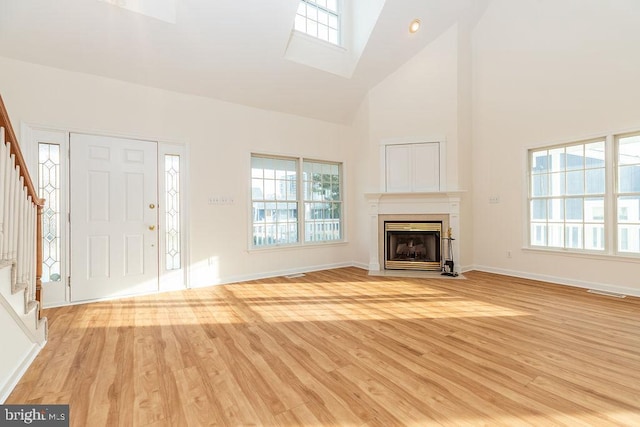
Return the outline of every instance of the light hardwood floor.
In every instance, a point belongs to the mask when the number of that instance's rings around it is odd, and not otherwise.
[[[477,272],[465,273],[466,280],[372,277],[356,267],[310,273],[301,278],[279,278],[46,310],[50,323],[49,341],[6,403],[70,403],[73,426],[131,425],[148,426],[252,425],[361,426],[496,425],[571,426],[640,425],[640,298],[619,299],[589,294],[584,290]]]

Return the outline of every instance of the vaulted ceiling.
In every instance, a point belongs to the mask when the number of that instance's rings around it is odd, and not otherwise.
[[[284,55],[290,36],[298,0],[176,0],[176,24],[169,23],[126,10],[98,0],[0,0],[0,56],[7,57],[73,71],[98,75],[154,87],[341,123],[348,123],[368,90],[379,82],[458,21],[469,26],[479,18],[489,0],[387,0],[353,75],[347,78],[287,60]],[[408,24],[415,18],[420,18],[423,25],[417,34],[409,35]]]

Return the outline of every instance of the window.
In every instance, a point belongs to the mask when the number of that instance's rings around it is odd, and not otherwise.
[[[530,222],[530,245],[555,248],[604,251],[605,205],[605,191],[606,187],[605,176],[605,139],[591,141],[530,151],[530,181],[529,200]]]
[[[266,156],[254,154],[251,159],[252,199],[252,247],[263,247],[342,240],[342,203],[341,164],[296,158]]]
[[[60,145],[48,143],[38,143],[38,189],[40,196],[45,199],[42,222],[43,230],[43,249],[42,282],[61,282],[61,213],[61,176],[60,172],[61,166]]]
[[[298,232],[297,169],[297,159],[275,158],[252,156],[252,191],[253,245],[257,247],[295,243],[299,241]]]
[[[585,250],[613,254],[640,255],[640,132],[621,135],[612,135],[595,140],[530,150],[529,155],[529,244],[533,247],[560,248],[566,250]],[[615,177],[615,182],[607,182],[606,176]],[[616,154],[607,158],[607,152]]]
[[[303,161],[304,204],[305,208],[305,242],[341,240],[341,219],[342,203],[341,198],[339,165],[335,164],[307,161]]]
[[[180,198],[180,155],[175,155],[165,154],[165,209],[164,207],[166,235],[165,238],[165,258],[166,270],[179,270],[181,266]]]
[[[616,194],[617,216],[618,252],[640,254],[640,133],[616,137],[617,159],[617,173]]]
[[[340,45],[340,17],[338,0],[300,0],[294,23],[295,30],[300,31],[309,35],[336,45]]]

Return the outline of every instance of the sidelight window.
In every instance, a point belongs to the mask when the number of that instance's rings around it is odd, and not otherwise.
[[[180,183],[181,179],[180,172],[180,156],[166,154],[165,159],[165,207],[164,211],[165,217],[165,258],[166,270],[179,270],[181,267],[181,243],[180,220],[181,216],[180,209]]]
[[[49,143],[38,143],[38,189],[40,197],[45,199],[42,218],[43,249],[42,282],[61,282],[61,202],[61,170],[60,145]]]

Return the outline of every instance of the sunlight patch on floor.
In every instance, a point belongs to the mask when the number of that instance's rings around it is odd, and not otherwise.
[[[121,327],[125,326],[156,327],[179,325],[231,324],[246,323],[366,321],[497,317],[528,316],[528,312],[461,296],[455,293],[413,284],[396,281],[352,282],[341,284],[294,282],[252,284],[248,283],[157,294],[92,304],[90,309],[97,311],[90,324],[95,327]],[[117,311],[119,315],[103,319],[98,314],[102,311]],[[349,289],[348,293],[341,289]]]

